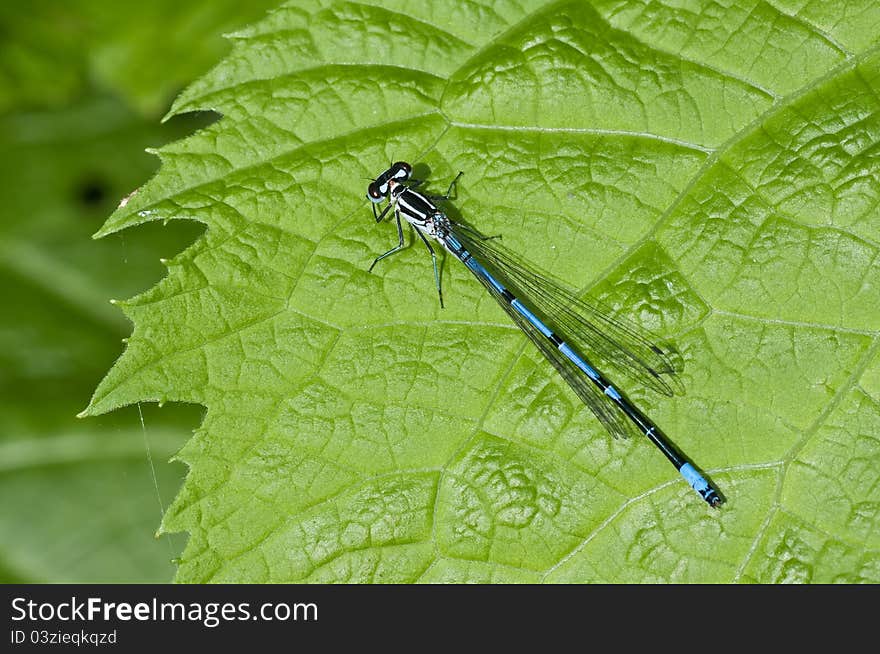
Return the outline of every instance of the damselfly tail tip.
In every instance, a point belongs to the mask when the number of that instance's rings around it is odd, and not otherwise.
[[[723,497],[707,479],[689,462],[685,462],[679,469],[679,472],[688,483],[700,496],[703,500],[713,508],[719,508],[724,501]]]
[[[710,507],[717,510],[725,503],[725,499],[721,493],[712,485],[707,481],[706,486],[700,494]]]

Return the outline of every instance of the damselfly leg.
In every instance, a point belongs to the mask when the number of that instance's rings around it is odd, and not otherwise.
[[[367,272],[371,272],[376,264],[383,259],[399,251],[405,247],[405,241],[404,239],[400,215],[396,211],[396,221],[399,240],[398,245],[392,248],[383,254],[379,256],[373,261]],[[385,211],[391,206],[390,204]]]

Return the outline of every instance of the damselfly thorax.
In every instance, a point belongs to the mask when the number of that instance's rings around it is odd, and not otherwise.
[[[428,236],[432,237],[446,247],[446,238],[450,232],[451,224],[445,214],[426,196],[393,179],[388,182],[390,197],[390,202],[405,220]]]

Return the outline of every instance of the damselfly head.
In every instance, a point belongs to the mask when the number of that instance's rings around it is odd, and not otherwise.
[[[403,181],[408,180],[413,169],[409,163],[403,161],[399,161],[394,163],[386,170],[376,177],[368,187],[367,196],[370,201],[375,203],[379,203],[387,196],[390,191],[390,183],[393,181]]]

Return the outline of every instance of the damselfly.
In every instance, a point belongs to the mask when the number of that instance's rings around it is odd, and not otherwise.
[[[392,210],[396,221],[399,240],[397,245],[375,259],[370,267],[406,247],[401,218],[412,227],[428,249],[432,259],[436,287],[443,307],[442,290],[436,255],[428,237],[432,238],[467,267],[485,287],[514,322],[529,338],[613,436],[626,436],[634,428],[658,447],[692,488],[713,508],[723,503],[719,493],[650,420],[594,366],[584,353],[588,352],[618,370],[667,395],[672,395],[672,389],[662,376],[674,372],[666,354],[635,326],[613,317],[598,303],[581,300],[531,269],[518,257],[466,224],[452,220],[438,207],[437,202],[447,200],[462,173],[458,173],[444,196],[433,196],[414,190],[423,182],[411,179],[412,167],[407,162],[396,162],[372,181],[367,192],[377,224]],[[376,207],[384,201],[388,204],[379,212]]]

